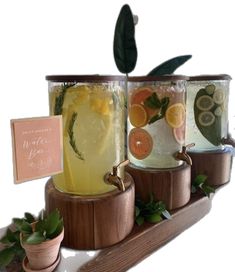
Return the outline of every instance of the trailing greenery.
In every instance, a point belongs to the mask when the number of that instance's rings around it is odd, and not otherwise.
[[[134,70],[136,64],[137,58],[137,49],[135,39],[135,26],[134,22],[133,15],[129,6],[129,5],[125,4],[121,9],[120,13],[117,20],[115,28],[114,39],[113,49],[115,62],[120,72],[127,74]]]
[[[156,202],[153,198],[153,195],[150,196],[150,200],[148,203],[144,203],[144,202],[138,199],[136,200],[135,205],[135,221],[139,226],[143,224],[145,221],[151,223],[157,223],[161,221],[165,218],[167,219],[171,219],[171,215],[170,214],[166,209],[166,208],[165,204],[161,201]]]
[[[194,193],[198,191],[203,192],[205,196],[206,195],[209,199],[211,193],[215,193],[215,189],[210,186],[206,184],[207,176],[205,175],[197,175],[192,184],[191,192]]]
[[[66,93],[68,88],[69,88],[75,85],[76,84],[71,84],[63,83],[61,92],[60,92],[59,96],[57,96],[55,100],[54,115],[61,115],[63,111],[63,106]]]
[[[85,160],[83,155],[78,149],[76,145],[76,143],[74,135],[73,128],[77,118],[77,114],[75,111],[72,115],[68,128],[69,141],[72,148],[76,154],[77,158],[81,160]]]
[[[193,56],[191,55],[181,55],[183,56],[178,56],[168,60],[164,62],[156,67],[150,72],[149,71],[148,76],[159,76],[168,74],[172,74],[176,69],[182,65]]]
[[[60,215],[58,210],[56,210],[44,217],[44,212],[40,213],[38,219],[29,213],[25,213],[23,218],[13,218],[13,223],[12,227],[7,229],[6,233],[0,241],[5,247],[0,253],[0,268],[5,267],[11,263],[14,260],[22,261],[25,256],[25,252],[21,245],[20,234],[22,234],[22,238],[24,243],[33,244],[38,244],[44,241],[49,240],[54,238],[60,234],[63,228],[63,220]],[[35,227],[31,226],[35,221]]]

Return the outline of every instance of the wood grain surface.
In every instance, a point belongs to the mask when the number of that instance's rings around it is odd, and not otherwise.
[[[91,261],[83,265],[78,271],[83,272],[123,272],[135,265],[175,237],[205,216],[211,210],[211,200],[203,196],[197,195],[192,197],[189,203],[185,207],[176,210],[172,212],[172,220],[165,220],[156,224],[150,224],[146,223],[142,226],[136,226],[128,237],[120,243],[109,248],[102,250],[97,257],[96,257]]]
[[[229,182],[231,173],[232,161],[233,158],[232,153],[232,149],[230,148],[225,148],[227,149],[217,151],[205,152],[188,152],[191,158],[193,163],[191,169],[191,180],[193,181],[197,175],[202,174],[206,175],[208,177],[207,180],[207,184],[212,186],[221,185],[226,183]]]
[[[57,208],[63,217],[65,230],[64,236],[63,245],[70,248],[84,250],[93,249],[91,250],[107,247],[119,242],[125,238],[132,230],[134,223],[134,205],[135,197],[134,182],[130,175],[126,173],[124,182],[126,189],[123,193],[118,190],[95,196],[78,196],[65,193],[58,191],[54,186],[52,180],[49,180],[46,185],[45,192],[46,211],[49,212]]]
[[[162,169],[158,169],[140,168],[130,164],[126,168],[126,170],[133,178],[135,182],[135,188],[136,196],[144,201],[148,201],[151,193],[153,195],[154,199],[159,201],[160,200],[164,202],[169,210],[175,209],[183,206],[187,204],[190,198],[191,190],[191,175],[190,166],[186,164],[175,168]]]

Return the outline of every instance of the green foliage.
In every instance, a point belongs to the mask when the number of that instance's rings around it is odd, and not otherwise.
[[[31,230],[31,232],[26,232],[22,229],[23,223],[22,225],[20,229],[20,230],[23,234],[23,241],[24,243],[33,244],[37,244],[42,242],[46,240],[52,239],[55,237],[62,231],[63,227],[63,222],[62,218],[61,218],[58,210],[55,210],[47,216],[43,218],[38,218],[37,222],[35,224],[35,231]]]
[[[137,49],[135,39],[135,28],[133,16],[130,8],[127,4],[122,7],[116,23],[115,31],[114,36],[114,40],[113,49],[115,62],[120,72],[125,74],[129,73],[134,70],[136,64],[137,58]]]
[[[206,184],[207,176],[205,175],[197,175],[192,184],[191,192],[194,193],[198,192],[196,191],[200,191],[202,192],[209,198],[211,193],[215,193],[215,189],[210,186]]]
[[[5,247],[0,253],[0,268],[5,267],[10,264],[14,260],[18,260],[22,261],[25,255],[25,252],[21,245],[20,238],[20,232],[22,235],[24,243],[33,244],[38,244],[46,240],[52,239],[59,235],[63,228],[63,220],[60,215],[57,209],[44,218],[43,213],[37,218],[29,213],[25,213],[23,218],[13,218],[13,225],[12,229],[8,228],[5,235],[0,241]],[[35,228],[31,224],[35,222]]]
[[[149,72],[148,76],[159,76],[168,74],[172,74],[177,68],[183,64],[193,56],[191,55],[181,55],[183,56],[178,56],[168,60],[159,65],[150,72]]]
[[[159,110],[157,114],[150,118],[149,122],[147,123],[151,124],[163,118],[164,118],[165,114],[166,111],[169,103],[169,97],[165,97],[160,100],[157,95],[158,94],[154,93],[144,101],[144,105],[152,109],[157,109]]]
[[[161,221],[165,218],[167,219],[171,219],[171,215],[170,214],[166,209],[165,204],[161,201],[157,202],[153,200],[153,196],[151,194],[150,199],[151,200],[147,203],[144,203],[144,202],[138,199],[136,200],[135,207],[135,221],[139,226],[143,224],[145,221],[151,223],[157,223]]]

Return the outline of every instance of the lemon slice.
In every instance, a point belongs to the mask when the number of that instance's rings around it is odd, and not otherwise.
[[[208,111],[214,106],[214,102],[212,98],[208,95],[203,95],[201,96],[197,99],[196,104],[197,108],[203,111]]]
[[[223,90],[222,89],[218,89],[214,92],[213,97],[213,101],[217,104],[221,104],[223,103],[225,98],[225,94]]]
[[[185,108],[183,104],[181,103],[177,103],[172,105],[167,109],[166,114],[167,115],[165,115],[167,123],[173,128],[178,128],[182,126],[184,122],[185,118]]]
[[[143,106],[139,104],[134,104],[130,106],[129,111],[129,119],[131,123],[134,127],[142,127],[146,125],[148,121],[148,118],[147,113],[144,107],[145,106]]]
[[[208,111],[204,111],[206,112],[201,112],[198,116],[198,120],[201,125],[205,127],[210,126],[215,122],[215,117],[213,113]]]

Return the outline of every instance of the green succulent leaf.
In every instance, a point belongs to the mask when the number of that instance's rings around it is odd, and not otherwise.
[[[27,212],[24,214],[26,221],[27,222],[30,224],[36,221],[36,218],[30,213]]]
[[[135,28],[133,16],[132,12],[129,6],[127,4],[122,7],[116,23],[114,36],[114,40],[113,49],[115,62],[119,71],[126,74],[134,70],[136,64],[137,58],[137,49],[135,39]]]
[[[8,247],[10,248],[6,248],[1,251],[0,252],[0,268],[3,267],[4,267],[10,264],[14,257],[15,253],[14,252],[14,248],[12,247]]]
[[[178,56],[168,60],[164,62],[158,66],[156,67],[148,73],[148,76],[159,76],[168,74],[172,74],[176,69],[182,65],[193,56],[191,55],[181,55],[183,56]]]
[[[21,230],[22,225],[24,221],[24,219],[17,218],[13,218],[13,220],[12,220],[14,224],[17,229]]]
[[[46,238],[45,238],[41,232],[34,232],[30,235],[25,237],[27,238],[23,241],[26,242],[28,244],[38,244],[44,241],[45,241]]]
[[[23,222],[21,226],[21,232],[26,233],[32,233],[32,227],[29,223],[24,220],[23,221]]]
[[[58,225],[60,221],[60,215],[58,210],[54,210],[51,214],[49,214],[45,222],[45,230],[47,234],[47,235],[51,235],[56,230]]]
[[[60,219],[56,228],[54,232],[46,236],[50,239],[52,239],[56,237],[62,232],[63,228],[63,219]]]

